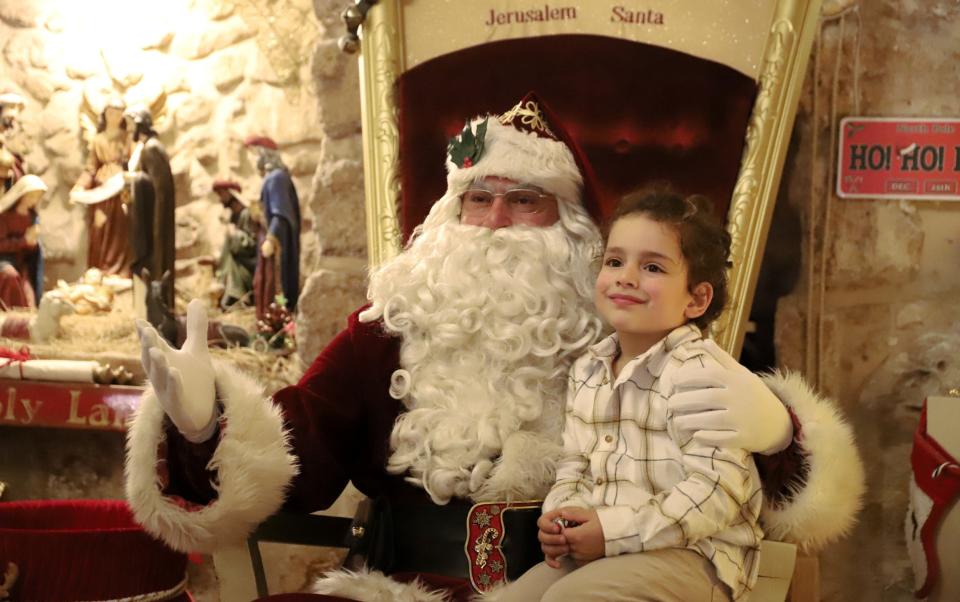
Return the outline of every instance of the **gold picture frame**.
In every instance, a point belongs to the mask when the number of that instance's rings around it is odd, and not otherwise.
[[[713,3],[716,13],[708,16],[694,14],[684,22],[684,35],[655,37],[644,41],[690,53],[700,53],[701,45],[696,43],[696,27],[716,32],[718,19],[726,19],[739,29],[729,36],[703,35],[704,39],[724,38],[712,59],[723,61],[751,75],[759,88],[744,136],[746,142],[728,213],[728,229],[732,236],[732,268],[729,274],[729,298],[733,301],[712,328],[712,335],[723,348],[737,357],[742,346],[768,230],[818,18],[821,0],[739,0]],[[475,28],[451,26],[451,36],[434,36],[427,42],[406,43],[404,21],[442,23],[451,10],[458,10],[457,22],[462,22],[464,10],[490,11],[490,20],[507,4],[493,0],[450,1],[442,0],[381,0],[370,9],[360,30],[361,46],[360,71],[368,251],[370,265],[376,265],[399,253],[402,237],[398,217],[398,202],[400,195],[398,114],[394,93],[396,80],[409,65],[440,53],[497,38]],[[645,30],[626,28],[602,16],[582,19],[593,33],[608,35],[602,28],[613,27],[612,34],[634,37]],[[504,28],[498,38],[542,34],[539,24]],[[660,4],[678,11],[692,11],[683,0],[663,0]],[[580,11],[608,10],[606,4],[580,3]],[[571,33],[569,24],[560,23],[561,31]]]

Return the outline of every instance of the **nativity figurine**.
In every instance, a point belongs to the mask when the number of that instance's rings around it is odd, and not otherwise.
[[[71,192],[70,198],[72,202],[85,205],[87,214],[88,251],[87,268],[96,268],[104,273],[130,277],[132,254],[130,243],[130,219],[127,205],[130,197],[125,187],[123,174],[130,154],[130,142],[124,117],[125,104],[119,99],[111,99],[100,113],[96,131],[89,143],[89,152],[85,170]]]
[[[40,243],[37,206],[48,189],[42,178],[28,173],[22,176],[0,198],[0,305],[5,310],[18,307],[36,308],[43,291],[43,255]]]
[[[254,283],[257,319],[265,317],[270,304],[274,302],[280,293],[283,297],[283,303],[288,310],[295,311],[299,294],[299,272],[301,216],[298,195],[288,169],[280,157],[277,143],[271,139],[263,136],[254,136],[246,138],[245,145],[257,155],[256,165],[263,179],[260,200],[266,232],[261,237]]]

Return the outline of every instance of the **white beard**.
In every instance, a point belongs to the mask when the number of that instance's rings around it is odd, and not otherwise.
[[[598,337],[601,327],[592,303],[593,262],[597,242],[580,240],[559,222],[551,227],[513,227],[496,230],[453,223],[432,224],[421,231],[407,250],[372,274],[369,295],[374,304],[361,317],[366,321],[382,317],[386,330],[401,336],[400,369],[393,374],[390,393],[409,408],[394,424],[388,470],[424,488],[436,503],[447,503],[453,496],[480,500],[540,498],[553,483],[556,461],[562,453],[560,441],[568,367]]]

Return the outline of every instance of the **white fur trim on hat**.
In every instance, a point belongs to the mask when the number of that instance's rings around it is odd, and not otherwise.
[[[765,499],[761,517],[761,522],[768,538],[795,543],[807,551],[815,551],[848,533],[856,521],[865,491],[865,473],[856,446],[852,429],[841,416],[834,403],[814,393],[798,373],[776,373],[764,377],[764,382],[796,415],[801,426],[799,442],[804,451],[807,468],[806,480],[793,488],[786,502],[778,506]]]
[[[218,498],[202,509],[186,510],[163,494],[157,471],[157,463],[165,461],[157,456],[158,446],[164,439],[164,413],[151,386],[146,390],[129,430],[127,439],[126,496],[136,519],[146,530],[180,552],[211,552],[221,547],[241,544],[261,522],[279,509],[285,498],[286,489],[298,471],[296,458],[291,452],[280,409],[267,399],[258,383],[240,371],[221,363],[215,363],[216,384],[224,406],[222,437],[207,468],[216,472]]]
[[[583,179],[572,152],[566,144],[558,140],[541,137],[532,132],[523,132],[510,125],[502,125],[496,116],[471,119],[471,127],[475,132],[478,124],[487,119],[487,126],[482,155],[471,167],[457,167],[448,157],[446,164],[448,172],[447,183],[447,195],[459,195],[477,180],[489,176],[498,176],[537,186],[554,195],[562,202],[580,205]]]

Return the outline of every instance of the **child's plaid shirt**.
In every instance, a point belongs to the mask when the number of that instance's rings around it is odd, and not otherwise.
[[[760,480],[751,455],[746,450],[705,445],[674,429],[670,398],[678,375],[707,366],[719,366],[718,360],[702,344],[700,328],[690,323],[676,329],[649,350],[626,364],[614,382],[611,366],[619,351],[619,339],[615,333],[595,345],[571,366],[563,438],[566,455],[558,467],[556,483],[544,501],[544,512],[570,505],[596,509],[604,532],[606,556],[677,547],[697,550],[712,562],[719,578],[731,588],[734,599],[745,596],[756,582],[762,533],[757,523],[762,501]]]

